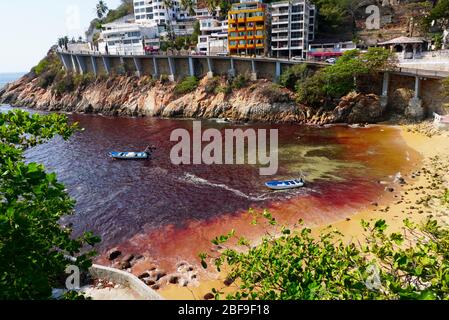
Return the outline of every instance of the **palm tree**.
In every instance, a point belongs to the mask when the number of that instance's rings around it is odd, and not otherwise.
[[[215,16],[217,8],[220,6],[221,1],[219,0],[206,0],[206,2],[209,13]]]
[[[105,16],[109,9],[104,1],[100,0],[96,6],[96,12],[99,19],[101,19]]]
[[[183,10],[187,11],[190,16],[194,16],[195,14],[195,5],[194,0],[181,0],[180,2]]]
[[[173,41],[175,37],[171,23],[171,16],[169,16],[169,9],[173,9],[174,5],[174,0],[163,0],[164,8],[165,6],[166,16],[166,23],[168,38],[171,41]]]

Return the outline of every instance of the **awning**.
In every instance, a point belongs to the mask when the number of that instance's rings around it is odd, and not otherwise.
[[[309,52],[308,54],[309,56],[318,57],[332,57],[341,56],[344,54],[341,52]]]

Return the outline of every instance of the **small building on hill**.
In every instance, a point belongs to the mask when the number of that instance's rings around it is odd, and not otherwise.
[[[393,52],[398,53],[402,53],[402,59],[412,59],[421,57],[421,53],[427,49],[427,42],[425,38],[419,37],[406,37],[402,36],[404,37],[400,37],[384,42],[378,43],[378,45],[389,49]]]

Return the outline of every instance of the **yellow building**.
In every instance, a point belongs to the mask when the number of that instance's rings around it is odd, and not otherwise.
[[[241,54],[248,55],[265,55],[268,48],[266,35],[267,25],[267,9],[266,5],[255,0],[247,0],[244,2],[241,3],[233,4],[228,15],[228,21],[229,25],[228,30],[228,50],[231,55]]]

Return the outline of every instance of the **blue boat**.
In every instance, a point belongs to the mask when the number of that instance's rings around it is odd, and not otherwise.
[[[296,180],[272,181],[268,182],[265,185],[269,188],[273,190],[284,190],[297,188],[304,187],[305,183],[304,179],[298,179]]]
[[[147,152],[110,152],[109,155],[111,158],[121,160],[145,160],[149,158],[149,153]]]

